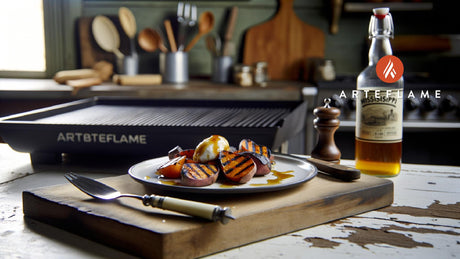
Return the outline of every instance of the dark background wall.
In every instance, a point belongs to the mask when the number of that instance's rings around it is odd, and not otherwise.
[[[295,0],[294,5],[295,14],[304,22],[319,28],[326,33],[326,57],[335,61],[337,74],[346,75],[356,75],[367,63],[367,32],[371,10],[363,12],[350,12],[343,10],[339,23],[339,30],[337,34],[333,35],[329,33],[329,19],[331,11],[330,1],[316,0]],[[405,11],[392,10],[395,27],[395,35],[460,34],[460,27],[457,22],[454,7],[456,1],[436,0],[428,2],[433,4],[433,10],[423,11],[417,11],[417,5],[413,8],[409,5]],[[227,13],[230,7],[235,5],[239,7],[238,21],[236,25],[234,38],[237,45],[237,59],[241,61],[241,50],[245,31],[250,27],[268,20],[276,14],[278,4],[278,0],[250,0],[246,1],[193,1],[198,7],[198,13],[205,11],[212,11],[216,18],[216,25],[212,34],[223,34]],[[125,6],[131,9],[135,16],[138,24],[138,31],[147,27],[156,27],[163,28],[163,20],[175,14],[177,1],[102,1],[86,0],[82,1],[81,16],[94,16],[99,14],[110,15],[116,15],[120,6]],[[432,75],[437,75],[439,70],[446,71],[459,64],[458,57],[459,53],[432,52],[414,53],[410,52],[402,53],[395,52],[404,62],[407,74],[418,72],[428,72]],[[211,55],[206,49],[204,40],[201,40],[189,54],[191,75],[209,75],[211,70]],[[149,72],[155,64],[157,54],[143,53],[141,58],[142,66],[141,71]],[[345,4],[351,1],[344,1]]]

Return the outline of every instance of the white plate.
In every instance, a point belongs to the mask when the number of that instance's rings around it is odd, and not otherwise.
[[[168,160],[166,156],[148,160],[136,164],[129,169],[128,173],[134,179],[142,183],[161,190],[195,193],[250,193],[280,190],[293,187],[303,183],[315,177],[317,173],[317,168],[305,160],[287,155],[275,154],[275,163],[272,167],[272,172],[264,176],[255,176],[248,182],[244,184],[234,184],[223,181],[219,178],[216,183],[208,186],[200,187],[193,187],[180,185],[180,179],[170,179],[162,178],[160,175],[156,174],[157,168]]]

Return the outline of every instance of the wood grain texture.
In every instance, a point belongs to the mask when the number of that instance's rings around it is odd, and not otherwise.
[[[132,199],[120,199],[115,202],[98,202],[68,184],[44,188],[23,192],[23,207],[25,215],[71,231],[118,249],[147,258],[193,258],[213,253],[341,218],[390,205],[393,201],[393,183],[389,180],[366,176],[356,182],[344,183],[329,177],[320,176],[296,188],[278,192],[244,195],[174,195],[179,197],[226,206],[231,208],[236,219],[225,226],[218,222],[211,222],[177,213],[144,206],[140,201]],[[100,179],[105,183],[124,192],[140,194],[156,192],[134,181],[127,175]]]
[[[91,68],[99,61],[104,60],[109,62],[113,64],[114,68],[116,68],[116,57],[113,53],[107,52],[100,48],[94,38],[91,26],[94,17],[82,17],[78,19],[79,55],[80,53],[80,68]],[[122,30],[120,22],[118,17],[111,16],[107,16],[114,24],[118,31],[120,36],[120,50],[123,54],[127,55],[129,52],[129,40],[125,33]]]
[[[259,61],[267,61],[269,65],[268,71],[270,79],[277,80],[294,80],[303,79],[307,80],[310,77],[309,72],[305,67],[305,62],[310,58],[320,58],[324,57],[325,47],[325,39],[324,32],[313,26],[306,24],[297,17],[293,9],[293,4],[294,0],[279,0],[279,9],[275,16],[270,20],[266,22],[248,29],[245,35],[244,44],[243,63],[248,64],[252,64]]]
[[[128,75],[114,75],[113,78],[113,82],[120,85],[157,85],[162,83],[162,76],[158,74],[144,74],[140,75],[136,75],[132,76]]]

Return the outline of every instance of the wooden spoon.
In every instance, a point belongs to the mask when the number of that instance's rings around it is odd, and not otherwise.
[[[137,29],[136,21],[134,16],[133,14],[128,8],[124,7],[120,7],[118,12],[121,25],[124,31],[129,38],[130,40],[130,47],[132,55],[136,55],[135,42],[135,36]]]
[[[177,47],[172,27],[170,20],[166,20],[165,19],[164,24],[167,34],[167,36],[169,41],[170,47],[172,52],[177,52]]]
[[[149,28],[145,28],[139,33],[138,38],[138,42],[141,48],[146,51],[149,52],[154,52],[158,47],[163,52],[167,52],[167,48],[163,45],[163,40],[160,35],[156,30]]]
[[[198,33],[187,46],[185,50],[186,52],[190,50],[198,41],[201,37],[208,33],[213,29],[214,23],[214,16],[211,12],[207,11],[201,14],[199,18]]]
[[[129,38],[134,38],[136,33],[136,29],[137,29],[135,18],[133,14],[128,8],[124,7],[120,7],[119,12],[118,12],[121,25],[126,34]]]
[[[109,18],[105,16],[99,15],[94,18],[92,25],[92,29],[94,37],[99,46],[105,51],[114,53],[118,58],[123,59],[124,55],[119,51],[120,41],[119,34],[115,26]]]

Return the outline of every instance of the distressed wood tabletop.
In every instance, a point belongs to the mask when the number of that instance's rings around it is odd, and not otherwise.
[[[211,256],[207,258],[239,258],[244,255],[250,258],[312,258],[316,256],[323,258],[457,258],[460,252],[460,167],[423,165],[403,164],[400,175],[392,179],[395,185],[394,203],[389,207],[351,217],[346,218],[267,240]],[[351,160],[345,164],[354,165]]]
[[[394,203],[388,207],[327,223],[207,256],[207,258],[311,258],[318,255],[322,258],[367,258],[374,256],[381,258],[452,258],[460,255],[460,167],[403,164],[401,174],[391,179],[394,183]],[[5,144],[0,144],[0,235],[2,239],[0,243],[0,258],[62,258],[62,254],[67,258],[128,258],[132,256],[57,228],[23,216],[21,195],[23,190],[65,183],[62,170],[72,170],[87,176],[97,178],[124,174],[127,169],[116,163],[108,167],[87,166],[79,164],[59,165],[31,166],[28,154],[15,152]],[[341,161],[345,164],[353,165],[353,161]]]

